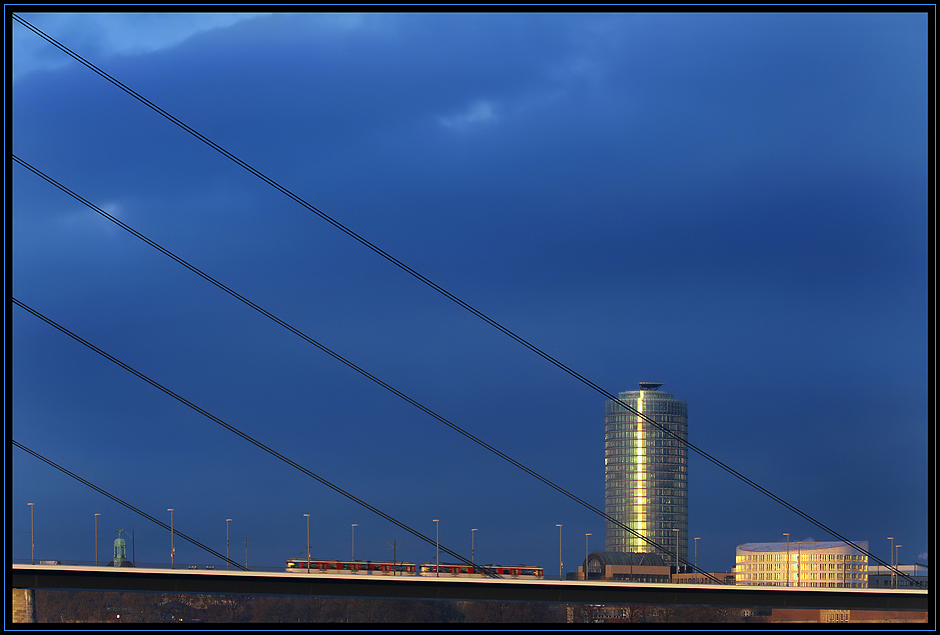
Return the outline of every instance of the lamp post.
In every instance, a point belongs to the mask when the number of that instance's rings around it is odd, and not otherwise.
[[[471,562],[474,569],[475,574],[475,533],[478,529],[471,529]]]
[[[433,520],[436,526],[436,577],[439,577],[439,564],[440,566],[439,557],[439,522],[438,518]]]
[[[677,528],[673,529],[676,533],[675,557],[676,567],[676,573],[675,582],[679,583],[678,582],[679,570],[679,548],[680,530]]]
[[[699,539],[700,541],[700,537],[696,537],[693,539],[694,547],[694,565],[695,569],[698,570],[697,563],[697,543]],[[696,576],[698,572],[696,571]]]
[[[787,543],[786,578],[786,586],[789,587],[790,560],[789,559],[789,539],[790,533],[785,533],[782,535],[786,536]]]
[[[802,586],[801,572],[802,564],[802,559],[801,548],[802,542],[797,542],[798,551],[797,564],[797,588]]]
[[[226,569],[229,570],[229,561],[228,563],[230,553],[229,552],[229,547],[230,543],[229,538],[229,523],[233,520],[229,518],[226,521]]]
[[[307,572],[310,573],[310,514],[303,514],[304,517],[306,517],[307,535]]]
[[[171,533],[171,549],[170,553],[171,561],[171,569],[174,569],[175,559],[174,534],[173,515],[175,509],[169,508],[166,511],[170,512],[171,518],[171,523],[170,527]]]
[[[559,524],[555,524],[559,529],[559,580],[562,580],[563,563],[562,556],[562,529],[563,525]]]
[[[31,526],[31,563],[35,565],[35,553],[34,530],[34,503],[30,502],[27,504],[30,508]]]
[[[99,562],[98,551],[98,517],[102,514],[98,513],[94,513],[95,527],[95,564],[97,567]]]
[[[583,580],[588,580],[588,557],[589,553],[588,544],[588,537],[592,535],[592,533],[585,533],[585,556],[583,576]]]
[[[895,554],[894,558],[895,566],[896,571],[899,567],[899,559],[897,553],[897,551],[902,545],[899,544],[894,547]],[[894,583],[894,588],[897,588],[899,582],[895,573],[893,571],[892,576]]]
[[[894,571],[895,567],[894,560],[895,555],[894,544],[894,537],[888,537],[888,539],[891,543],[889,556],[889,560],[891,563],[891,588],[894,588]]]
[[[359,525],[354,523],[355,524],[351,524],[352,537],[351,556],[351,560],[355,562],[355,528]]]

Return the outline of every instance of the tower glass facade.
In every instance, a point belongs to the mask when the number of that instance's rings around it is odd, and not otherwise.
[[[634,530],[636,534],[606,521],[606,551],[642,552],[659,553],[668,561],[677,553],[680,559],[688,559],[688,453],[686,443],[688,436],[688,403],[660,390],[661,383],[641,382],[639,390],[621,392],[618,397],[621,401],[675,435],[670,435],[613,400],[606,401],[605,437],[605,510],[608,515]],[[636,533],[665,548],[670,555],[663,554]]]

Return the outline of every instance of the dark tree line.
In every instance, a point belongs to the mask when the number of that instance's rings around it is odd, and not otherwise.
[[[565,605],[532,604],[520,603],[353,599],[345,598],[214,595],[125,592],[69,591],[36,590],[35,595],[37,622],[44,623],[260,623],[268,624],[317,623],[391,624],[400,623],[558,623],[566,621]]]
[[[207,623],[301,624],[322,623],[381,624],[424,623],[428,624],[539,623],[604,623],[615,624],[638,623],[724,623],[762,621],[752,611],[747,613],[737,608],[674,606],[625,606],[575,605],[509,602],[483,602],[226,595],[178,594],[130,592],[61,591],[36,590],[35,595],[37,622],[42,623]]]

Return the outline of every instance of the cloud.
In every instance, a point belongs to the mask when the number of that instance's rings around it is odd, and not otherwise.
[[[440,124],[447,128],[458,129],[466,129],[472,126],[482,125],[494,122],[498,120],[495,105],[491,102],[487,100],[479,100],[472,103],[469,107],[462,111],[452,115],[439,118]]]
[[[102,233],[107,236],[114,236],[124,231],[111,221],[85,206],[81,206],[65,212],[60,218],[60,227],[68,233],[86,235],[93,233]],[[119,219],[123,214],[122,208],[116,203],[106,203],[98,206],[104,211],[113,217]]]
[[[20,18],[84,56],[103,57],[118,54],[143,54],[175,46],[195,35],[216,29],[225,28],[237,23],[264,15],[254,13],[59,13],[44,14],[22,14]],[[13,74],[14,80],[36,71],[51,70],[65,66],[73,60],[28,28],[15,23],[13,37]]]

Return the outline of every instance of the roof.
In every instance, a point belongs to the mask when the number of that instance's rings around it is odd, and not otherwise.
[[[614,551],[599,551],[591,553],[588,557],[589,561],[594,560],[598,561],[602,566],[611,565],[657,566],[668,566],[660,554],[650,553],[620,552]]]
[[[844,548],[845,549],[859,549],[867,551],[868,545],[868,541],[854,541],[855,548],[841,541],[827,541],[825,542],[776,542],[746,543],[738,546],[737,550],[741,551],[756,552],[805,551]]]

